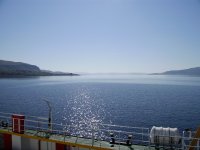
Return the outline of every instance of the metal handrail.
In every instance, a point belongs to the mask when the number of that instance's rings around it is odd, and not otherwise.
[[[148,128],[136,127],[122,126],[106,124],[96,123],[92,123],[92,126],[89,127],[83,130],[87,131],[88,134],[84,136],[90,137],[92,139],[97,139],[101,142],[103,140],[109,141],[112,138],[107,134],[110,133],[115,133],[114,137],[116,141],[121,141],[117,144],[121,145],[119,143],[127,140],[131,140],[131,142],[137,142],[146,143],[150,146],[151,145],[150,138],[150,129]],[[26,123],[22,126],[24,127],[24,132],[28,131],[30,129],[40,132],[40,131],[46,133],[51,133],[62,134],[64,138],[63,140],[65,141],[65,137],[67,136],[71,136],[82,137],[83,133],[82,135],[79,125],[78,126],[72,125],[65,125],[56,123],[52,123],[52,125],[56,128],[52,129],[48,129],[48,122],[37,120],[40,117],[32,117],[37,119],[30,119],[30,117],[26,117],[29,119],[19,119],[17,120],[22,120]],[[186,149],[190,147],[192,147],[200,149],[199,143],[200,139],[200,138],[197,138],[185,136],[184,131],[182,136],[175,136],[159,135],[159,137],[168,138],[181,138],[182,142],[181,143],[181,148],[178,147],[177,149]],[[0,120],[1,120],[1,118],[5,119],[9,119],[8,124],[9,130],[11,126],[12,127],[13,123],[12,118],[6,115],[13,115],[10,113],[6,113],[0,112]],[[198,141],[196,146],[190,146],[190,142],[193,139],[199,140]],[[129,139],[128,139],[126,135],[133,135],[133,138]],[[127,131],[124,129],[130,129],[134,131]],[[121,130],[111,129],[113,128],[117,128]],[[141,139],[137,138],[137,136],[141,137]],[[73,131],[76,130],[76,132],[71,132],[69,131]],[[120,129],[121,128],[123,128],[123,130]],[[16,119],[18,118],[13,118]],[[68,133],[70,134],[65,134]]]
[[[123,126],[118,125],[106,124],[98,124],[100,125],[114,127],[124,128],[137,129],[142,129],[149,130],[149,128],[141,127],[137,127]]]

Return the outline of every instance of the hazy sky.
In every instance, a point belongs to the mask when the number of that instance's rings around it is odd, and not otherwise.
[[[200,0],[62,0],[0,0],[0,59],[6,60],[19,61],[37,65],[42,69],[46,69],[73,72],[160,72],[171,69],[179,69],[200,66]]]

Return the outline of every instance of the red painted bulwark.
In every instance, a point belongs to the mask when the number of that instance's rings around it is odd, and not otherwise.
[[[57,143],[56,144],[56,150],[65,150],[65,145]]]
[[[13,114],[12,117],[13,131],[14,132],[23,134],[24,132],[24,122],[25,116],[23,115]]]
[[[12,150],[12,135],[8,134],[3,134],[4,142],[4,150]]]

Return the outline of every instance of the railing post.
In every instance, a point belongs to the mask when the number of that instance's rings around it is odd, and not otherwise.
[[[94,144],[94,125],[92,123],[92,147]]]
[[[150,131],[149,127],[147,131],[148,133],[148,148],[150,149],[151,142],[150,135]]]
[[[143,127],[142,130],[142,142],[144,141],[143,138],[144,140],[143,135]]]
[[[65,143],[66,134],[66,130],[64,130],[64,141]]]
[[[181,140],[182,146],[182,150],[184,150],[185,143],[184,142],[184,137],[185,139],[184,135],[184,131],[183,130],[183,135]]]
[[[37,133],[38,133],[40,125],[39,126],[39,121],[38,119],[37,128]]]
[[[120,139],[121,141],[120,134],[121,131],[119,131],[119,138],[118,136],[119,142],[119,150],[120,150],[120,141],[121,143]]]

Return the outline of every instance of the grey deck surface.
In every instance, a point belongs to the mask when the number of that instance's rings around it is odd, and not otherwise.
[[[96,140],[92,141],[92,139],[85,138],[72,136],[67,136],[56,134],[50,134],[45,132],[32,130],[25,130],[25,135],[34,136],[42,138],[54,140],[58,141],[71,143],[74,144],[79,144],[83,145],[92,146],[100,148],[105,148],[117,150],[147,150],[147,149],[151,150],[155,150],[155,148],[153,147],[138,145],[125,146],[125,145],[114,144],[112,148],[111,145],[109,142],[100,140]],[[6,129],[0,128],[0,131],[4,131],[11,132],[12,134],[12,130],[9,128]]]
[[[49,137],[49,139],[61,141],[73,143],[78,144],[93,146],[97,147],[113,149],[117,150],[121,149],[122,150],[144,150],[149,149],[149,147],[147,146],[138,145],[126,146],[122,145],[114,144],[114,147],[111,147],[111,144],[109,142],[105,141],[94,140],[94,142],[92,142],[92,139],[82,138],[82,137],[66,136],[64,137],[63,135],[53,134],[52,133]],[[42,136],[45,137],[45,133],[41,132],[38,133],[34,135],[36,135],[42,137]],[[31,131],[31,132],[35,132],[36,131]],[[155,149],[153,148],[151,148],[151,149]],[[30,133],[30,131],[28,132]]]

